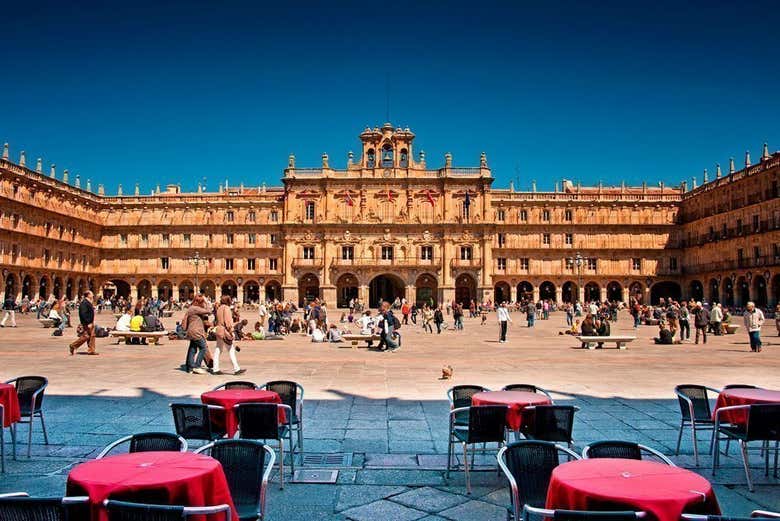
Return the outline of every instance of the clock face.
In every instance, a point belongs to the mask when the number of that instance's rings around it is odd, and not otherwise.
[[[386,168],[383,173],[384,178],[388,178],[392,176],[392,171],[390,168]]]

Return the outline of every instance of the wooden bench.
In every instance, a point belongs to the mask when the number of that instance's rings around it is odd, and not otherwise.
[[[380,341],[380,336],[378,335],[345,334],[347,335],[342,335],[345,344],[349,342],[353,348],[358,347],[364,347],[368,348],[370,343]],[[365,346],[360,346],[359,343],[361,342],[365,343]],[[349,347],[345,345],[345,347]]]
[[[156,345],[159,344],[160,339],[167,338],[168,332],[164,331],[148,332],[120,331],[110,331],[109,335],[113,338],[117,338],[117,345],[124,339],[125,344],[129,344],[129,339],[134,338],[143,338],[148,339],[149,343]]]
[[[39,323],[41,324],[43,328],[50,328],[55,327],[55,323],[54,319],[46,318],[40,318],[42,319],[38,319]]]
[[[580,336],[582,335],[574,337],[587,345],[590,350],[596,349],[596,343],[615,343],[617,348],[622,349],[628,349],[626,344],[636,340],[636,336]]]

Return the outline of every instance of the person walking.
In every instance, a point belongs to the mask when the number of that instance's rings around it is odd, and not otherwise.
[[[442,311],[442,305],[439,305],[436,309],[433,314],[433,321],[435,325],[437,330],[437,334],[440,334],[442,329],[442,325],[444,321],[444,315]]]
[[[687,302],[683,302],[680,308],[678,322],[679,320],[680,341],[690,340],[690,323],[689,321],[690,315]]]
[[[755,306],[754,302],[747,302],[745,313],[743,314],[745,326],[748,331],[750,342],[751,352],[762,352],[762,344],[760,336],[761,327],[762,327],[765,320],[763,312]]]
[[[220,370],[220,356],[223,351],[227,350],[233,367],[233,374],[238,375],[246,372],[239,365],[236,355],[235,337],[234,333],[235,325],[233,319],[233,314],[231,309],[232,299],[229,295],[223,295],[220,300],[220,303],[215,314],[216,330],[216,347],[213,358],[213,367],[212,374],[218,375],[223,374]]]
[[[707,330],[709,326],[710,318],[710,314],[708,310],[702,306],[702,302],[696,302],[696,306],[694,312],[694,325],[696,330],[695,335],[695,344],[699,343],[700,334],[702,335],[704,344],[707,344]]]
[[[17,327],[15,319],[15,315],[16,303],[14,297],[7,292],[3,303],[4,317],[0,323],[0,327],[5,327],[8,319],[10,318],[11,323],[11,327]]]
[[[396,341],[394,334],[395,326],[400,326],[391,309],[391,304],[387,301],[383,301],[380,313],[380,321],[379,325],[380,329],[380,347],[384,346],[384,350],[388,350],[395,353],[400,347],[400,343]]]
[[[69,352],[72,357],[77,349],[86,342],[88,347],[87,355],[97,355],[95,348],[95,323],[94,325],[95,312],[94,305],[92,301],[93,297],[93,293],[88,290],[84,294],[78,310],[81,329],[80,337],[69,345]]]
[[[463,306],[457,303],[453,303],[453,316],[455,328],[457,330],[463,330]]]
[[[508,323],[512,321],[506,306],[506,302],[502,302],[497,309],[497,317],[499,325],[499,343],[506,343],[506,338],[508,326]]]
[[[434,311],[429,307],[427,303],[423,307],[422,313],[423,329],[429,333],[433,333],[432,326],[431,324],[434,318]]]
[[[188,373],[203,374],[207,374],[201,366],[206,356],[208,348],[206,338],[206,329],[208,322],[209,310],[203,295],[199,294],[194,297],[192,303],[187,310],[181,324],[186,332],[186,337],[189,341],[188,349],[185,368]]]

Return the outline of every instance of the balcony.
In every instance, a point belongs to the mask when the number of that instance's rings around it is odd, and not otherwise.
[[[450,265],[453,268],[481,268],[482,264],[482,259],[460,259],[456,258],[451,260]]]
[[[694,274],[705,273],[715,271],[729,271],[737,269],[767,267],[780,265],[780,256],[768,255],[763,256],[728,260],[717,262],[684,265],[682,272],[686,274]]]
[[[294,258],[292,262],[292,268],[304,268],[308,267],[313,268],[320,268],[324,266],[324,258]]]
[[[346,267],[353,266],[394,266],[405,267],[428,266],[434,266],[438,263],[436,259],[422,259],[418,257],[395,257],[391,259],[379,259],[372,257],[360,257],[351,259],[334,258],[330,261],[332,266]]]

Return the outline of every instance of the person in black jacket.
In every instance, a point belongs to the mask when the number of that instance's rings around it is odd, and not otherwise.
[[[583,321],[581,327],[581,336],[596,336],[596,327],[594,321],[593,315],[588,314]],[[589,347],[589,343],[585,342],[582,342],[581,348]]]
[[[703,307],[701,302],[697,302],[693,315],[694,315],[695,335],[695,344],[699,343],[700,332],[703,338],[703,343],[707,344],[707,331],[710,321],[710,313],[707,309]]]
[[[95,310],[92,302],[93,294],[91,291],[86,291],[79,306],[79,318],[81,326],[81,333],[78,339],[69,345],[69,350],[71,357],[79,347],[85,343],[88,345],[88,355],[95,355],[99,354],[95,350],[95,322],[94,324]]]

